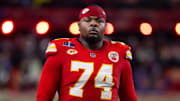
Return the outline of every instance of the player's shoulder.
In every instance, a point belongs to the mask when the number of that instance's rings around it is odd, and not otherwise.
[[[111,45],[113,45],[113,46],[117,48],[115,49],[117,49],[124,53],[125,58],[129,60],[133,60],[132,59],[131,47],[125,43],[120,41],[110,41]]]
[[[122,49],[131,49],[130,46],[123,42],[119,41],[113,41],[111,40],[110,42],[111,44],[116,46],[117,47],[121,48]]]
[[[46,54],[44,54],[48,57],[49,56],[55,55],[59,52],[57,51],[61,49],[58,48],[60,48],[64,45],[62,44],[66,44],[64,43],[72,40],[72,38],[56,38],[58,39],[54,39],[50,41],[46,50]]]
[[[53,42],[57,44],[60,43],[72,40],[72,38],[56,38],[58,39],[54,39],[50,42]]]

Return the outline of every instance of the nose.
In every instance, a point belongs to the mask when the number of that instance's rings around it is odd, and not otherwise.
[[[98,24],[97,23],[95,20],[93,20],[90,22],[90,26],[93,27],[97,27]]]

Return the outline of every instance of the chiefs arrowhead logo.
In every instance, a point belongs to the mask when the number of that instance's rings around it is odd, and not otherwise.
[[[68,49],[67,52],[67,54],[72,55],[77,54],[79,52],[77,50],[73,49]]]
[[[108,59],[109,57],[110,61],[114,62],[118,62],[119,60],[119,56],[118,52],[112,51],[111,50],[108,54]]]

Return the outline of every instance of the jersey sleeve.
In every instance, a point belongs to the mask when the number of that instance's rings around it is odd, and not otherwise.
[[[56,55],[57,53],[57,48],[55,42],[54,43],[53,41],[49,43],[47,48],[46,51],[46,55],[45,53],[46,57],[53,55]]]
[[[137,100],[134,87],[132,75],[132,71],[131,66],[128,60],[125,60],[124,64],[123,62],[123,68],[124,66],[121,78],[119,91],[120,101],[137,101]]]
[[[53,101],[54,96],[59,87],[60,82],[61,70],[61,62],[59,62],[60,58],[59,59],[60,52],[59,54],[56,46],[54,42],[51,42],[48,46],[48,47],[46,51],[46,53],[47,59],[44,65],[40,80],[37,91],[37,94],[36,101]]]
[[[134,59],[132,57],[132,55],[131,48],[128,46],[126,46],[125,51],[125,59],[130,60]]]

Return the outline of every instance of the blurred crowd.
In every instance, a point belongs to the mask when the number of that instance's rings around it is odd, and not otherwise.
[[[133,37],[129,39],[129,44],[131,42],[134,55],[134,61],[132,62],[134,74],[135,85],[137,90],[144,92],[155,91],[164,93],[167,92],[180,92],[180,74],[179,76],[180,70],[180,56],[179,51],[180,53],[180,47],[179,42],[180,44],[180,38],[179,40],[178,36],[171,37],[167,35],[163,35],[151,37],[145,37],[140,39],[137,37]]]
[[[136,91],[145,92],[167,92],[171,91],[180,92],[180,53],[179,55],[180,49],[180,44],[179,46],[180,41],[178,37],[161,36],[148,36],[150,37],[139,36],[135,34],[131,35],[127,35],[115,33],[117,37],[110,36],[111,39],[116,40],[123,41],[127,43],[131,46],[134,58],[132,62],[133,75]],[[45,52],[48,42],[49,44],[50,38],[48,37],[38,37],[33,33],[26,34],[20,33],[13,37],[6,37],[0,38],[0,89],[8,89],[12,91],[20,91],[36,89],[38,84],[44,62],[46,61]]]
[[[24,90],[29,89],[36,88],[39,80],[42,68],[43,62],[45,60],[44,51],[45,53],[46,44],[49,42],[44,42],[46,39],[40,40],[34,37],[30,34],[28,35],[24,35],[21,33],[15,37],[0,39],[0,84],[0,89],[7,88],[11,90]],[[41,42],[42,41],[43,41],[43,43]]]

